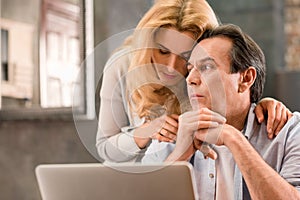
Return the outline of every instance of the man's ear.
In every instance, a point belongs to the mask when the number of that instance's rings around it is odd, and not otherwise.
[[[245,71],[240,73],[239,87],[238,90],[239,93],[242,93],[248,89],[250,89],[250,87],[254,84],[256,77],[256,70],[255,68],[251,66],[252,67],[250,67],[246,70]]]

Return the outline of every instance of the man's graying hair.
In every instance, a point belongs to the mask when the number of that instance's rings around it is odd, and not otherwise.
[[[266,73],[265,58],[263,53],[259,46],[255,43],[253,39],[241,30],[238,26],[231,24],[223,25],[212,29],[206,30],[203,34],[198,40],[198,42],[205,39],[216,37],[226,37],[232,41],[231,58],[231,73],[243,72],[244,71],[251,66],[255,68],[257,73],[256,79],[250,90],[250,99],[252,103],[257,103],[260,99],[262,95],[263,91]]]

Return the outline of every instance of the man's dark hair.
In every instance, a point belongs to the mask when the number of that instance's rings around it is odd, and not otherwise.
[[[224,37],[229,39],[232,41],[231,58],[231,73],[243,72],[244,71],[251,66],[252,66],[256,69],[257,75],[256,79],[254,83],[250,89],[250,99],[252,103],[257,103],[262,96],[264,85],[266,73],[265,62],[265,58],[263,53],[259,46],[255,43],[253,39],[241,30],[238,26],[231,24],[227,24],[225,25],[221,25],[213,29],[206,30],[203,34],[198,40],[198,42],[205,39],[216,37]]]

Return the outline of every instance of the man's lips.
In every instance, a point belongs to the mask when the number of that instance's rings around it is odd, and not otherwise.
[[[190,99],[197,99],[204,98],[204,95],[198,94],[191,94],[190,97]]]

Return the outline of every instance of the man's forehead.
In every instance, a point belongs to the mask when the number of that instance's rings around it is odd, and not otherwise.
[[[201,60],[207,58],[207,57],[211,57],[217,59],[219,59],[230,56],[229,55],[230,50],[232,47],[232,43],[230,39],[223,37],[214,37],[206,39],[205,39],[199,42],[195,47],[192,52],[190,60]]]

